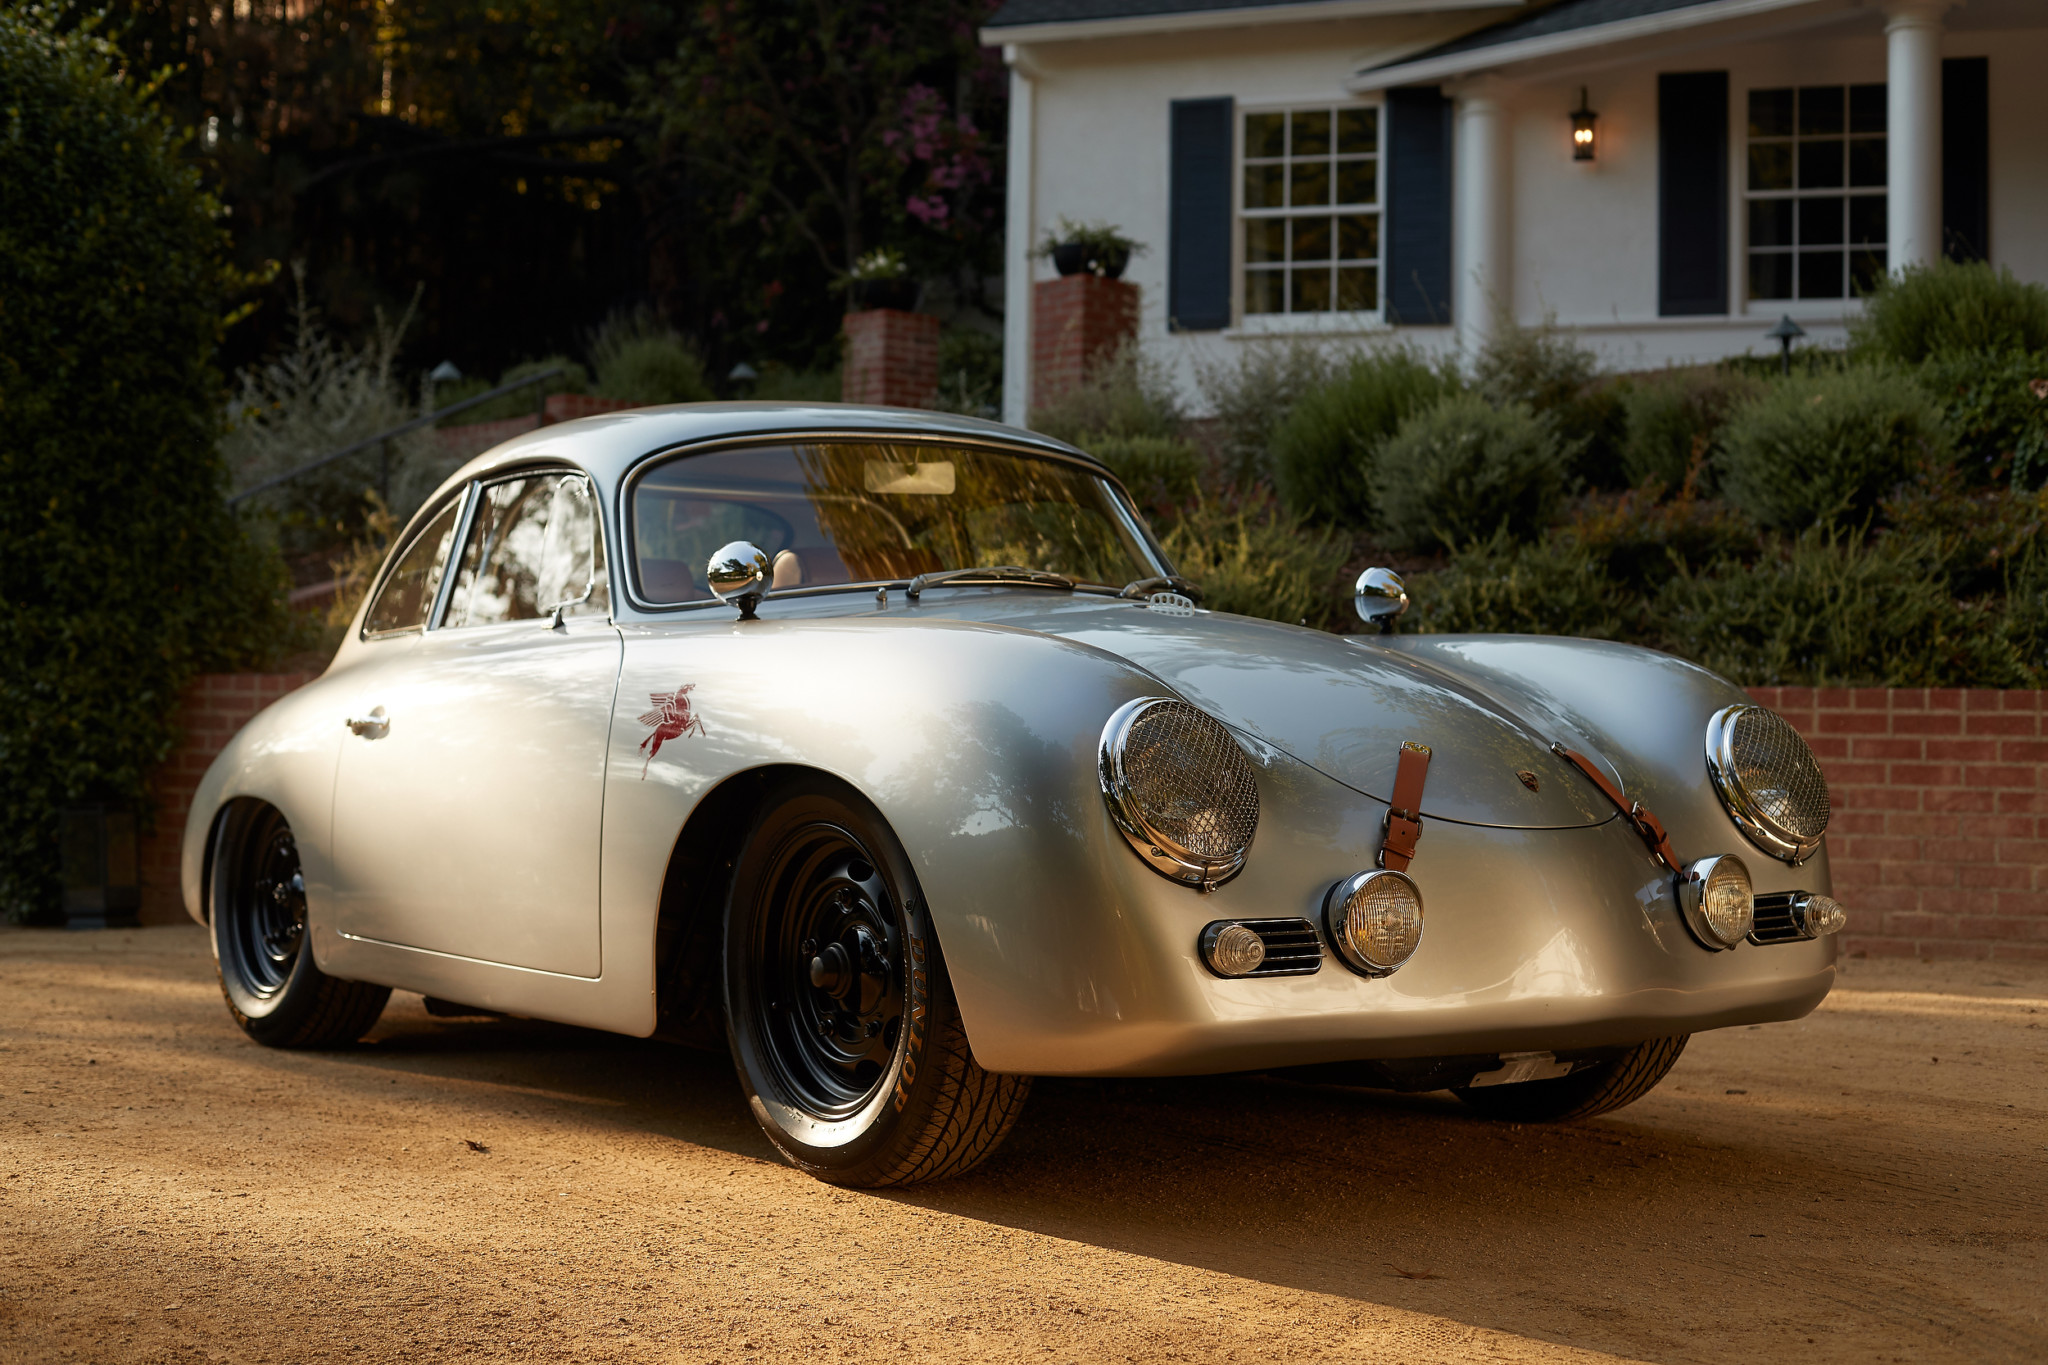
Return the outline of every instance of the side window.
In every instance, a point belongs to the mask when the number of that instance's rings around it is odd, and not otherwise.
[[[453,498],[404,549],[365,617],[364,632],[369,637],[422,629],[434,603],[447,565],[463,499]]]
[[[609,612],[608,582],[596,496],[583,475],[550,472],[502,481],[484,488],[469,532],[444,625],[452,628],[549,617],[560,606],[565,616],[606,616]]]

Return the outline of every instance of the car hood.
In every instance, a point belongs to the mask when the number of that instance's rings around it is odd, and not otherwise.
[[[977,601],[960,600],[949,613],[1042,632],[1120,656],[1241,732],[1368,796],[1389,801],[1401,743],[1414,740],[1433,750],[1422,805],[1424,816],[1475,824],[1523,828],[1571,828],[1603,823],[1617,813],[1580,774],[1549,752],[1550,738],[1500,699],[1441,665],[1382,647],[1368,637],[1343,637],[1229,614],[1162,610],[1139,604],[998,590]]]

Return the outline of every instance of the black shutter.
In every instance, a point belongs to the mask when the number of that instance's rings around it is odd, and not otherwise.
[[[1393,324],[1447,324],[1451,322],[1452,233],[1452,102],[1436,87],[1397,87],[1386,91],[1387,143],[1385,241],[1385,318]]]
[[[1989,259],[1989,171],[1988,57],[1944,59],[1942,66],[1942,196],[1944,253],[1953,261],[1981,261]]]
[[[1724,71],[1659,74],[1659,313],[1665,316],[1715,315],[1728,313],[1728,74]]]
[[[1170,125],[1170,215],[1168,257],[1168,320],[1173,330],[1218,330],[1231,323],[1231,269],[1234,102],[1230,97],[1172,101]]]

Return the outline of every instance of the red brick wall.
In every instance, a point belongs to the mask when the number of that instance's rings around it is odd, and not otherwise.
[[[186,692],[179,714],[182,741],[151,780],[155,809],[155,830],[141,841],[141,923],[187,923],[180,886],[180,864],[183,835],[194,791],[211,762],[245,723],[265,707],[318,675],[311,673],[282,674],[210,674],[195,679]]]
[[[1090,368],[1137,334],[1141,291],[1135,284],[1084,273],[1034,284],[1032,344],[1032,407],[1041,407],[1082,382]]]
[[[2048,960],[2048,790],[2039,782],[2048,753],[2043,692],[1820,688],[1752,688],[1753,698],[1785,715],[1811,744],[1828,778],[1835,810],[1828,843],[1837,895],[1849,909],[1845,949],[1870,955]]]
[[[841,395],[845,402],[928,408],[936,402],[939,382],[938,344],[941,324],[936,316],[889,309],[872,309],[846,314],[843,324],[846,346]]]

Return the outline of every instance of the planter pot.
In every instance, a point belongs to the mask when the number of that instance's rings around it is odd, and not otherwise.
[[[855,310],[891,309],[901,311],[914,311],[919,287],[916,280],[906,277],[879,279],[857,280],[850,285]]]
[[[1098,253],[1085,243],[1067,243],[1055,246],[1052,251],[1052,261],[1059,274],[1064,277],[1084,273],[1092,273],[1110,279],[1120,278],[1128,264],[1130,253],[1127,248]]]
[[[1083,273],[1088,269],[1089,254],[1086,245],[1075,243],[1056,245],[1052,251],[1052,261],[1060,276],[1065,277]]]
[[[1129,262],[1131,252],[1126,248],[1121,248],[1102,253],[1093,263],[1096,272],[1105,278],[1113,280],[1121,278]]]

